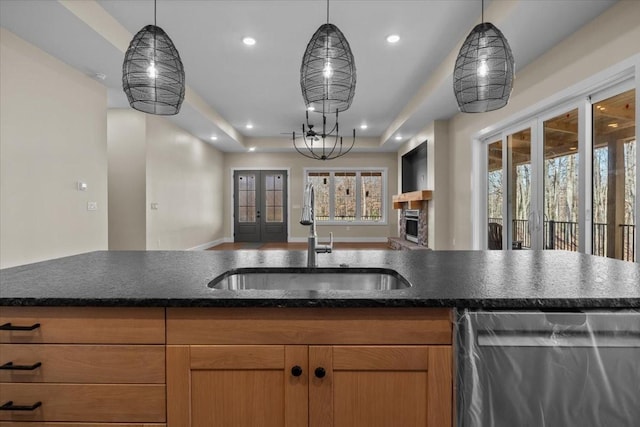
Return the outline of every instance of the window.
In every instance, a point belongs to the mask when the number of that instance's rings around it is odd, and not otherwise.
[[[386,187],[386,169],[307,169],[305,173],[305,178],[313,183],[315,199],[315,218],[319,222],[372,224],[386,223],[385,209]]]

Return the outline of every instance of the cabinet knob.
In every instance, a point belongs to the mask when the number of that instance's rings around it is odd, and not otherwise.
[[[315,369],[314,373],[317,378],[321,378],[325,377],[326,373],[325,369],[323,367],[319,367]]]
[[[301,376],[303,371],[301,367],[297,365],[296,365],[291,368],[291,373],[294,377],[298,377]]]

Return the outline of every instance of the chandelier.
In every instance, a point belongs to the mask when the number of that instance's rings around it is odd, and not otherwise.
[[[162,28],[156,26],[156,1],[154,0],[154,25],[147,25],[134,36],[125,54],[122,79],[123,89],[132,108],[146,113],[160,115],[174,115],[179,112],[185,93],[185,77],[184,68],[177,50],[169,37]]]
[[[350,107],[355,93],[356,77],[355,61],[348,42],[342,32],[334,25],[329,23],[329,1],[327,0],[327,23],[322,25],[314,34],[308,44],[304,53],[300,73],[300,82],[304,103],[307,108],[306,117],[306,126],[302,124],[302,134],[298,136],[302,139],[304,145],[300,147],[296,144],[296,133],[293,131],[293,145],[300,154],[310,158],[322,160],[330,160],[341,156],[347,153],[352,149],[355,142],[355,128],[353,132],[353,138],[350,144],[343,145],[343,139],[339,132],[338,114]],[[322,130],[320,134],[309,121],[309,111],[314,111],[322,114]],[[335,115],[335,122],[331,125],[327,125],[327,115]]]
[[[459,108],[461,112],[475,113],[492,111],[504,107],[508,102],[513,86],[515,64],[510,46],[501,31],[492,24],[484,22],[484,7],[482,1],[482,22],[475,27],[468,36],[460,49],[455,65],[453,76],[453,87]]]

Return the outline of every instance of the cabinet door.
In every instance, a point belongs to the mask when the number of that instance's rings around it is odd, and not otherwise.
[[[204,346],[167,346],[168,427],[184,426],[197,427],[242,427],[246,426],[281,427],[294,427],[307,426],[308,419],[308,348],[304,346],[281,346],[275,345],[257,346],[247,345],[221,346],[208,345]]]
[[[309,389],[309,427],[428,427],[452,426],[452,391],[451,346],[310,346],[309,351],[310,380]]]

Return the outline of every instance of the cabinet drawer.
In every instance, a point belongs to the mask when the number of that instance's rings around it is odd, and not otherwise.
[[[0,344],[0,365],[5,365],[10,362],[14,365],[36,367],[30,370],[14,369],[0,369],[0,382],[35,382],[58,383],[114,383],[118,384],[135,383],[165,383],[165,353],[164,346],[156,345],[108,345]]]
[[[0,383],[0,405],[12,400],[15,405],[31,405],[39,401],[43,404],[33,411],[0,411],[0,420],[25,421],[69,421],[130,422],[165,422],[165,385],[108,385],[50,384]]]
[[[449,309],[435,308],[350,308],[346,309],[332,308],[167,308],[167,344],[363,344],[451,344],[452,339],[451,313]]]
[[[140,344],[163,344],[165,340],[164,317],[164,308],[108,308],[78,307],[0,307],[0,326],[10,323],[12,327],[33,327],[33,330],[0,330],[0,343],[69,343],[92,344],[110,343],[121,344],[131,343]]]

